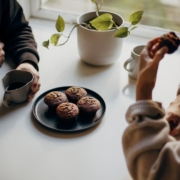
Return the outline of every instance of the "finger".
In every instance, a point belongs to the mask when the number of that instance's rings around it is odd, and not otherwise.
[[[163,59],[164,55],[168,52],[168,48],[166,46],[162,48],[157,51],[153,59],[153,63],[156,63],[154,64],[159,63],[159,61]]]
[[[6,56],[5,55],[5,53],[2,49],[0,52],[0,57]]]
[[[32,90],[28,96],[28,101],[31,101],[34,97],[36,93],[41,89],[39,88],[35,91],[37,92],[32,92]]]
[[[40,87],[41,86],[40,81],[34,81],[31,87],[31,91],[34,93],[36,93]]]
[[[5,58],[4,57],[0,57],[0,67],[1,67],[3,63]]]
[[[35,95],[39,90],[41,85],[39,79],[38,81],[36,77],[36,81],[35,79],[31,87],[31,90],[28,96],[28,101],[30,101]]]
[[[156,38],[155,38],[152,40],[148,42],[143,51],[143,54],[149,56],[151,58],[155,57],[154,56],[153,47],[154,49],[157,43],[158,43],[160,38],[158,37]]]
[[[28,101],[30,101],[34,98],[35,94],[36,93],[31,93],[33,94],[29,94],[28,97]]]
[[[156,43],[152,48],[151,52],[154,54],[156,53],[156,52],[159,48],[159,43]]]
[[[150,51],[155,44],[159,42],[160,38],[158,37],[156,38],[152,39],[154,40],[149,41],[145,48],[149,51]]]
[[[0,42],[0,49],[3,49],[4,47],[4,43]]]
[[[35,92],[37,88],[39,88],[41,84],[40,83],[40,79],[39,81],[40,77],[37,73],[36,75],[34,75],[33,83],[31,87],[32,92]]]

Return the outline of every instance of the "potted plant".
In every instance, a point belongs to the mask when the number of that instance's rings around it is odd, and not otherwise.
[[[47,48],[49,47],[50,43],[56,46],[61,46],[65,44],[69,39],[72,32],[77,26],[77,36],[78,48],[79,54],[81,59],[87,63],[93,65],[99,65],[97,66],[108,65],[114,63],[119,57],[121,53],[123,38],[128,36],[132,30],[136,28],[136,24],[142,19],[143,11],[139,11],[131,14],[128,21],[131,23],[129,27],[124,27],[124,19],[122,16],[112,12],[106,11],[100,11],[102,4],[98,5],[97,0],[91,0],[96,6],[96,11],[88,12],[79,16],[77,19],[77,23],[72,29],[64,43],[58,44],[59,38],[64,35],[63,32],[65,28],[65,23],[62,17],[58,16],[56,23],[56,29],[58,33],[52,35],[49,40],[43,42],[43,46]]]

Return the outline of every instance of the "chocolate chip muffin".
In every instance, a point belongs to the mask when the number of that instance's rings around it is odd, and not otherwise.
[[[180,40],[178,36],[173,32],[169,32],[169,33],[163,35],[160,40],[159,43],[158,48],[162,48],[160,47],[167,46],[168,48],[168,54],[170,54],[176,51],[178,48],[180,44]]]
[[[65,94],[61,92],[57,91],[54,91],[49,93],[45,96],[44,101],[49,107],[50,108],[55,108],[60,104],[66,102],[67,102],[67,98]]]
[[[83,97],[87,96],[87,93],[85,89],[80,87],[73,86],[69,88],[65,91],[65,93],[67,97],[70,102],[77,103],[77,101]]]
[[[89,114],[93,114],[95,113],[100,109],[101,105],[99,101],[95,98],[94,97],[86,96],[87,97],[82,97],[77,103],[77,105],[81,113],[82,112],[84,115],[85,113]]]
[[[59,117],[64,120],[71,120],[76,118],[79,113],[79,109],[78,109],[77,105],[69,102],[65,102],[67,103],[63,103],[59,105],[58,106],[56,109],[56,113],[58,116]]]

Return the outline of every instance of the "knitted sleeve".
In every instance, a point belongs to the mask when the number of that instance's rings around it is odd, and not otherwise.
[[[36,69],[38,69],[38,65],[39,57],[37,50],[37,45],[34,38],[31,27],[28,25],[28,21],[25,19],[22,7],[19,4],[16,0],[1,0],[1,11],[0,15],[1,20],[0,25],[0,39],[5,45],[5,50],[9,52],[12,56],[15,63],[17,65],[24,62],[29,62],[34,65]]]
[[[176,141],[173,137],[169,135],[169,126],[168,122],[164,118],[164,111],[160,103],[155,102],[150,100],[140,100],[128,108],[126,115],[126,119],[129,124],[124,132],[122,140],[124,153],[129,171],[133,179],[134,180],[180,180],[180,142]]]

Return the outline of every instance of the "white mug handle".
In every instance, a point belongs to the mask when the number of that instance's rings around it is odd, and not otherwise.
[[[12,101],[11,101],[9,96],[11,95],[7,92],[5,92],[3,99],[3,103],[6,107],[10,107],[12,103]]]
[[[127,72],[132,72],[134,70],[132,68],[128,69],[127,66],[128,64],[134,60],[135,59],[131,57],[125,61],[124,66],[125,70],[129,71]]]

